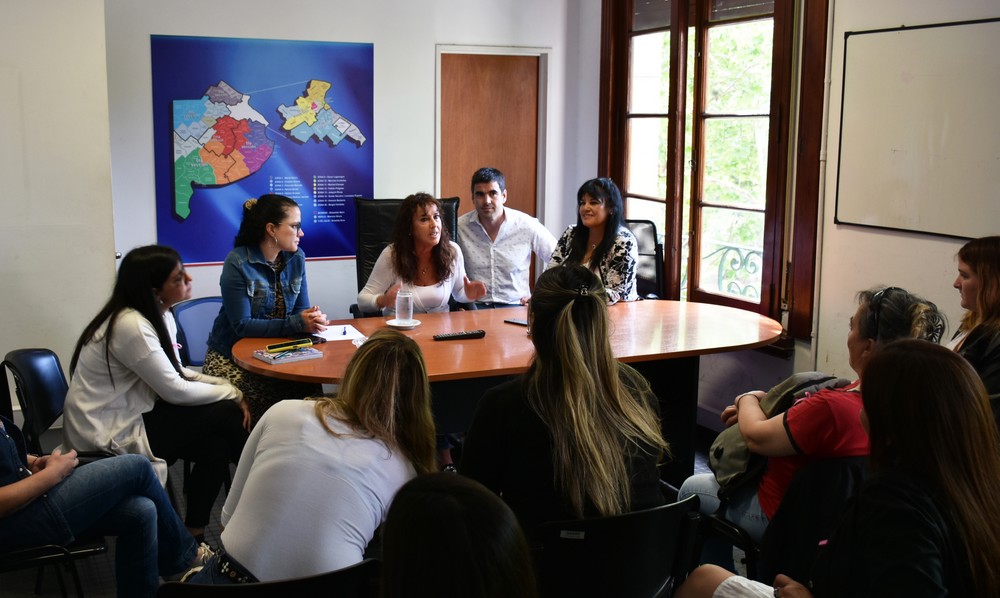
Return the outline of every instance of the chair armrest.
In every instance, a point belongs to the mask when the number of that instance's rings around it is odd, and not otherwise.
[[[746,556],[747,576],[751,579],[757,579],[757,568],[760,558],[760,547],[744,529],[717,514],[702,515],[699,530],[702,541],[709,534],[715,534],[734,546],[744,551]]]
[[[363,312],[357,303],[350,305],[349,310],[353,317],[353,318],[358,319],[368,317],[375,317],[381,315],[380,311],[370,312]]]

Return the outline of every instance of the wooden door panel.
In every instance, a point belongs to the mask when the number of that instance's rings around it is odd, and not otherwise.
[[[536,214],[537,197],[539,56],[480,54],[441,54],[441,197],[460,196],[462,213],[473,210],[470,185],[472,175],[479,167],[492,166],[504,172],[508,193],[508,206],[532,215]]]

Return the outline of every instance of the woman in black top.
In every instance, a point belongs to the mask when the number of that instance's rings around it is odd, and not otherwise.
[[[962,307],[966,310],[958,330],[948,346],[955,350],[969,361],[980,376],[990,397],[996,423],[1000,428],[1000,235],[971,240],[958,251],[958,275],[953,285],[960,293]]]
[[[460,471],[502,496],[518,517],[529,536],[538,524],[551,520],[613,515],[663,504],[657,465],[669,448],[662,438],[653,395],[648,384],[635,370],[615,360],[609,341],[609,322],[606,292],[603,282],[586,267],[578,266],[552,268],[539,277],[529,303],[529,330],[536,353],[527,373],[485,393],[467,436]]]
[[[888,345],[874,354],[866,369],[861,417],[870,437],[872,473],[834,531],[807,584],[800,583],[778,574],[773,587],[741,578],[711,564],[697,568],[677,592],[677,598],[704,596],[796,597],[883,596],[1000,596],[1000,437],[993,423],[984,387],[969,363],[946,348],[920,340],[902,340]]]

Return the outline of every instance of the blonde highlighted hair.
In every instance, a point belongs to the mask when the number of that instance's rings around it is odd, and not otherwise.
[[[329,427],[328,418],[340,420],[353,428],[356,433],[379,439],[391,449],[400,451],[413,465],[419,475],[435,471],[435,427],[431,410],[430,392],[425,363],[420,349],[413,340],[395,330],[381,329],[370,336],[349,362],[337,396],[316,398],[315,414],[329,434],[341,436]]]
[[[662,436],[658,417],[652,403],[655,399],[646,380],[632,368],[617,361],[610,346],[606,295],[603,285],[593,272],[583,266],[553,267],[539,277],[529,304],[531,332],[536,354],[527,374],[528,393],[527,402],[547,426],[552,436],[555,482],[577,516],[582,517],[588,500],[602,516],[627,512],[632,502],[628,456],[644,452],[660,457],[670,450]]]

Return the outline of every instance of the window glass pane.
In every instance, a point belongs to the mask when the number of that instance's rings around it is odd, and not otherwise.
[[[666,162],[668,118],[663,118],[629,118],[628,135],[629,150],[628,156],[626,192],[658,198],[666,198]]]
[[[714,27],[709,30],[706,114],[769,114],[773,39],[773,18]]]
[[[634,113],[645,113],[666,114],[668,107],[670,51],[669,44],[669,32],[660,32],[632,37],[632,45],[630,75],[629,112]]]
[[[712,0],[710,12],[710,21],[716,21],[741,17],[773,14],[774,8],[774,0]]]
[[[765,190],[767,167],[769,117],[738,117],[706,119],[704,133],[704,174],[701,200],[707,203],[728,205],[763,210],[765,206]]]
[[[625,197],[626,218],[634,220],[649,220],[655,223],[659,242],[663,242],[666,223],[666,204],[662,202],[651,201],[643,199],[631,197]]]
[[[671,11],[670,0],[634,0],[634,7],[632,29],[634,31],[639,31],[657,28],[664,28],[669,27]]]
[[[764,218],[762,213],[714,208],[704,208],[702,212],[702,224],[700,252],[700,279],[697,284],[701,290],[711,293],[733,297],[759,303],[762,271],[763,228]]]

